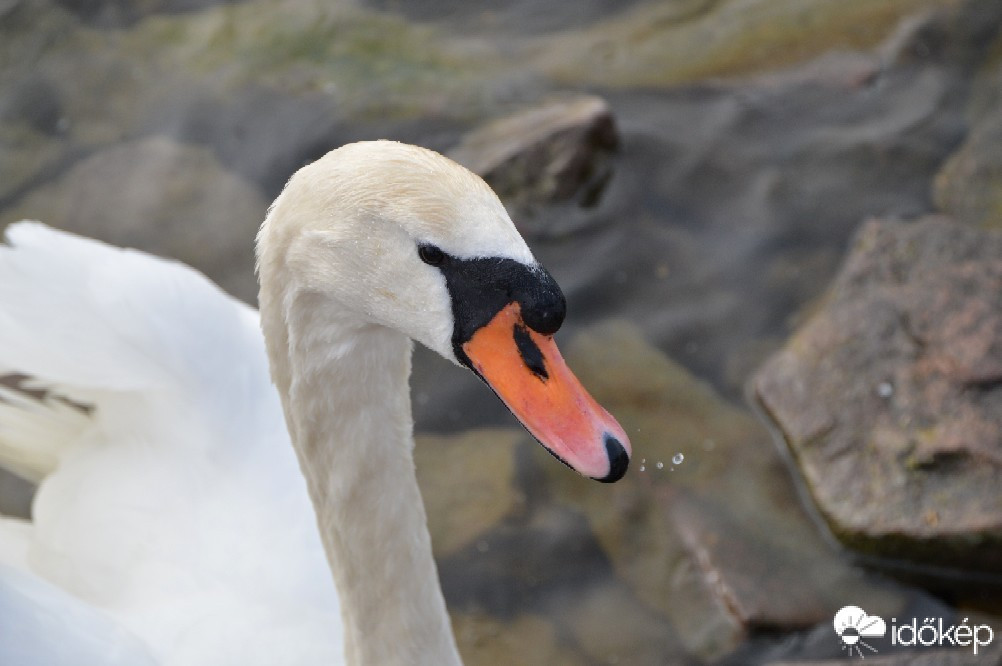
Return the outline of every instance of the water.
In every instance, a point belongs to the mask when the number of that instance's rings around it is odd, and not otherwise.
[[[684,460],[684,455],[681,453],[677,453],[672,458],[672,465],[680,465]],[[642,458],[639,465],[639,472],[646,472],[646,458]],[[662,461],[657,461],[654,466],[658,470],[663,470],[666,464]],[[670,471],[674,471],[674,467],[670,467]]]

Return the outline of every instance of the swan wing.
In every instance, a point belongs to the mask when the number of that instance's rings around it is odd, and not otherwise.
[[[156,664],[146,645],[109,615],[35,576],[8,566],[0,565],[0,642],[0,663],[24,666],[144,666]]]
[[[304,483],[286,431],[277,395],[271,383],[256,311],[225,294],[201,274],[181,264],[26,222],[9,226],[6,246],[0,246],[0,368],[27,374],[43,396],[8,390],[0,408],[0,464],[41,482],[33,504],[33,523],[16,535],[0,531],[0,552],[20,551],[11,564],[30,581],[54,585],[67,596],[36,594],[16,596],[17,608],[75,600],[112,619],[148,645],[154,657],[164,663],[338,663],[341,657],[340,612]],[[53,617],[73,616],[72,603]]]

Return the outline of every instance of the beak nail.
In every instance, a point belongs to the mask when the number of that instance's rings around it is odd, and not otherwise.
[[[608,474],[604,477],[596,480],[605,483],[612,483],[621,479],[625,474],[628,468],[629,462],[629,456],[624,447],[615,437],[607,434],[605,438],[605,445],[610,465]]]

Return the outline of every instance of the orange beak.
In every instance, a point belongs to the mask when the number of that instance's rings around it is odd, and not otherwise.
[[[551,336],[544,336],[526,326],[522,319],[520,305],[516,302],[503,307],[489,323],[478,330],[462,347],[473,368],[488,384],[529,432],[553,455],[581,474],[605,482],[619,481],[627,470],[631,449],[628,438],[619,423],[590,396],[567,366]]]

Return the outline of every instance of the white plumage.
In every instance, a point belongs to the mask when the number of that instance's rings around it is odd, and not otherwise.
[[[34,524],[3,518],[0,527],[0,629],[0,665],[144,663],[138,655],[155,656],[159,663],[244,664],[339,663],[342,649],[338,600],[316,528],[314,513],[287,434],[279,401],[270,380],[257,314],[184,265],[66,234],[36,223],[18,223],[7,229],[8,246],[0,246],[0,367],[27,372],[56,393],[94,407],[88,415],[51,396],[43,403],[5,390],[0,405],[0,462],[42,482],[34,504]]]

